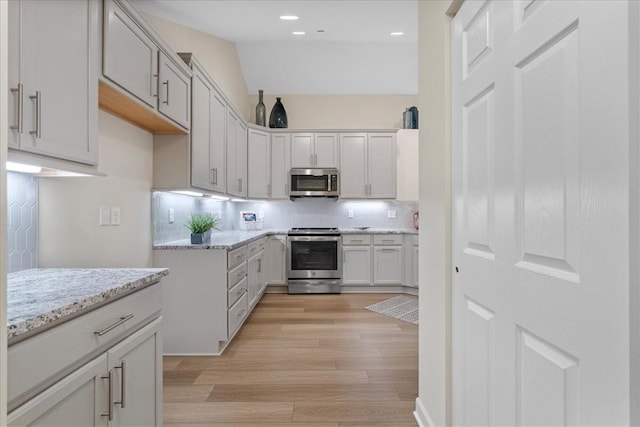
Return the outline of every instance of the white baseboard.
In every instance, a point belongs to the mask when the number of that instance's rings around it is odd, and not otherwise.
[[[413,414],[419,426],[420,427],[435,427],[435,425],[424,406],[421,401],[420,396],[416,400],[416,408]]]

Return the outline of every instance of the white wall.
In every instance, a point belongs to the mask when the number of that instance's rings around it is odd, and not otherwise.
[[[419,383],[418,414],[423,407],[434,425],[450,425],[450,337],[451,231],[450,115],[450,18],[445,15],[451,1],[446,0],[419,1],[419,82],[420,138],[420,281]]]
[[[40,178],[39,213],[39,267],[152,267],[151,201],[153,145],[152,135],[101,110],[99,116],[100,168],[108,177],[56,178]],[[98,226],[99,206],[117,206],[121,208],[121,226]]]
[[[240,114],[247,118],[250,110],[248,102],[246,85],[240,65],[236,48],[234,43],[151,15],[143,14],[145,19],[162,37],[175,52],[192,52]]]
[[[415,95],[279,95],[287,113],[288,127],[294,129],[389,129],[402,128],[402,114],[407,107],[416,106],[419,98]],[[266,117],[267,127],[271,110],[276,100],[276,95],[264,94],[264,101],[267,113]],[[255,107],[258,101],[258,95],[250,95],[251,112],[249,117],[251,123],[255,123]]]

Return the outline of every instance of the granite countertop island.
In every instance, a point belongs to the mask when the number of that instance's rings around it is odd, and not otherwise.
[[[9,345],[86,312],[118,299],[157,282],[170,271],[165,268],[40,268],[7,274],[7,328]]]
[[[181,249],[223,249],[232,250],[268,235],[286,235],[289,230],[284,230],[266,229],[268,230],[246,231],[233,230],[223,231],[217,231],[211,234],[211,239],[209,243],[201,244],[191,244],[189,239],[185,239],[162,243],[154,244],[153,249],[158,250]],[[339,229],[341,234],[418,234],[418,230],[414,228],[376,228],[370,227],[347,227]]]

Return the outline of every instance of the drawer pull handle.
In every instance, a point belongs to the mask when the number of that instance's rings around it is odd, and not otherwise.
[[[111,325],[99,331],[94,331],[94,335],[101,336],[109,332],[134,317],[134,313],[129,315],[120,317],[120,319]]]
[[[245,309],[243,309],[238,313],[238,317],[242,317],[244,315],[245,311]]]
[[[102,413],[101,416],[104,417],[108,417],[108,420],[111,421],[113,420],[113,408],[112,404],[113,398],[113,371],[109,370],[107,376],[103,376],[100,378],[108,380],[108,409],[107,413]]]
[[[120,401],[114,402],[114,404],[118,404],[124,409],[126,404],[125,401],[125,390],[126,366],[126,362],[127,361],[123,360],[120,366],[116,366],[115,369],[121,369],[121,384],[120,397]]]

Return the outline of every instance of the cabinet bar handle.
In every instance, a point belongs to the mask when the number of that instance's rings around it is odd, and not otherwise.
[[[166,85],[166,101],[163,101],[164,104],[169,105],[169,80],[167,80],[161,83],[164,85]]]
[[[35,100],[35,125],[36,129],[28,133],[36,136],[36,138],[41,138],[41,92],[36,90],[36,96],[29,96],[30,100]]]
[[[126,375],[126,362],[127,361],[123,360],[120,366],[116,366],[115,369],[121,369],[121,378],[120,397],[120,401],[114,401],[114,404],[118,404],[124,409],[126,404],[125,401],[125,391],[126,385],[125,387]]]
[[[158,96],[157,80],[156,81],[155,85],[152,81],[152,87],[155,87],[156,89],[156,93],[152,94],[152,96],[157,98]],[[153,74],[153,77],[154,79],[158,79],[158,74]]]
[[[216,185],[218,184],[217,176],[218,178],[217,169],[218,168],[215,168],[213,169],[214,173],[214,180],[213,184]]]
[[[109,370],[107,376],[103,376],[100,378],[108,380],[108,410],[106,414],[104,413],[101,414],[102,417],[108,417],[108,420],[111,421],[113,420],[113,408],[112,404],[113,398],[113,371]]]
[[[209,178],[209,183],[214,184],[213,177],[213,175],[214,169],[212,169],[214,168],[210,169]]]
[[[267,193],[268,197],[271,197],[272,196],[271,191],[271,184],[267,184]]]
[[[245,311],[245,309],[242,309],[238,314],[238,315],[236,316],[241,317],[244,315]]]
[[[120,317],[118,321],[117,321],[111,325],[99,331],[94,331],[94,335],[101,336],[109,332],[134,317],[134,314],[128,314],[130,315]]]
[[[238,180],[238,191],[241,192],[242,190],[242,180],[240,177]]]
[[[23,84],[18,82],[18,88],[11,88],[10,91],[15,94],[16,92],[18,97],[17,102],[16,110],[17,116],[17,124],[9,128],[12,130],[16,130],[20,135],[23,131]]]
[[[314,165],[316,166],[318,165],[317,158],[317,153],[315,153],[314,156]]]

